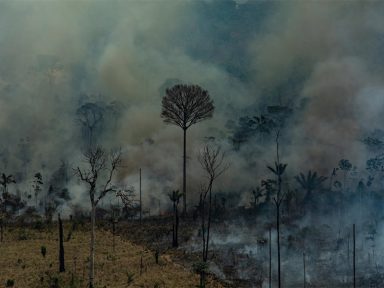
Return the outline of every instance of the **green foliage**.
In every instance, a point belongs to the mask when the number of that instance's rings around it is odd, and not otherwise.
[[[246,141],[256,135],[263,137],[271,134],[273,130],[277,128],[277,124],[273,118],[268,115],[262,115],[256,116],[251,117],[247,116],[240,117],[238,121],[238,125],[234,124],[236,127],[231,128],[234,130],[233,137],[233,141],[237,143],[241,143]]]
[[[179,203],[179,201],[183,194],[180,192],[178,191],[180,190],[173,190],[175,191],[171,191],[173,192],[168,194],[169,199],[173,202]]]
[[[164,282],[162,281],[157,281],[155,282],[153,287],[156,288],[165,287]]]
[[[69,287],[67,288],[79,288],[84,287],[83,282],[83,280],[79,279],[80,278],[74,275],[72,275],[71,280],[69,284]]]
[[[63,286],[63,279],[56,273],[54,273],[50,271],[46,271],[45,274],[46,277],[41,277],[40,279],[42,283],[42,286],[52,288],[59,288]]]
[[[203,261],[198,261],[200,262],[196,262],[192,265],[194,272],[200,274],[198,273],[204,272],[208,272],[208,263]]]
[[[114,261],[118,259],[117,258],[116,255],[110,254],[108,252],[106,259],[110,261]]]
[[[18,234],[18,240],[22,241],[23,240],[28,240],[29,236],[26,230],[26,228],[25,230],[24,228],[20,230]]]
[[[258,187],[257,185],[256,190],[252,190],[252,195],[253,193],[254,200],[252,204],[254,207],[255,209],[258,202],[258,199],[262,197],[263,195],[263,193],[264,189],[259,186]]]
[[[310,170],[309,170],[306,176],[302,173],[298,174],[300,175],[295,176],[295,180],[300,184],[302,188],[310,192],[311,191],[312,191],[319,187],[327,178],[327,177],[317,175],[317,172],[313,172]]]
[[[128,285],[132,284],[134,280],[134,276],[135,274],[131,272],[126,271],[127,279],[127,285]]]
[[[38,221],[34,222],[33,228],[37,230],[41,230],[44,229],[44,223],[40,220],[36,220]]]
[[[287,166],[287,164],[283,164],[275,162],[275,166],[273,169],[271,166],[267,166],[267,168],[271,171],[277,176],[282,176],[284,173]]]
[[[384,171],[384,157],[382,156],[377,156],[374,158],[370,158],[372,159],[367,160],[366,165],[366,169],[371,172],[380,172]]]
[[[16,182],[13,175],[7,175],[3,173],[2,173],[0,181],[0,185],[4,186],[3,187],[3,192],[7,192],[7,185],[12,183],[16,183]]]
[[[352,165],[349,160],[345,159],[341,159],[339,162],[339,166],[340,170],[346,171],[350,171],[352,169]]]
[[[261,180],[261,185],[266,192],[265,194],[266,196],[265,202],[270,202],[271,198],[271,196],[275,190],[275,186],[277,182],[275,180],[271,179]]]

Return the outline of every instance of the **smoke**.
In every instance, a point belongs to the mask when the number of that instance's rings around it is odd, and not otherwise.
[[[139,167],[142,171],[143,205],[152,215],[163,212],[170,206],[167,193],[182,187],[182,130],[178,127],[164,124],[160,117],[162,97],[167,87],[180,82],[197,84],[208,90],[215,104],[214,118],[190,127],[187,134],[188,174],[188,205],[192,208],[197,201],[200,185],[206,178],[196,158],[203,144],[212,140],[223,148],[230,167],[213,185],[215,196],[227,195],[227,207],[241,205],[249,206],[252,190],[263,179],[274,177],[265,167],[274,163],[276,155],[274,139],[251,138],[235,148],[232,142],[233,130],[240,117],[264,114],[267,106],[286,106],[293,112],[280,134],[281,161],[288,164],[283,184],[284,193],[299,188],[291,176],[312,169],[327,177],[340,159],[348,159],[361,173],[357,176],[349,172],[345,191],[354,191],[364,173],[366,160],[373,156],[362,143],[363,136],[382,127],[384,111],[384,56],[384,1],[264,1],[230,0],[183,1],[172,0],[155,1],[55,1],[0,1],[0,172],[16,175],[17,184],[9,187],[11,192],[19,191],[22,195],[33,194],[31,186],[35,172],[42,172],[44,185],[39,197],[43,198],[52,183],[58,196],[66,187],[72,199],[70,203],[60,202],[63,215],[72,213],[71,204],[88,207],[87,187],[72,175],[72,168],[82,164],[82,150],[87,139],[75,113],[85,103],[95,103],[105,111],[104,122],[95,133],[94,138],[106,148],[123,147],[124,163],[115,180],[121,185],[132,186],[139,192]],[[358,229],[358,243],[367,247],[360,248],[360,261],[374,266],[379,262],[371,257],[382,258],[383,227],[379,220],[381,208],[374,190],[381,191],[382,179],[364,181],[366,195],[360,199],[355,195],[345,203],[337,203],[340,191],[332,190],[333,196],[320,194],[319,200],[327,215],[310,215],[288,227],[282,222],[283,262],[285,279],[297,288],[303,252],[308,252],[308,282],[316,283],[322,277],[316,265],[323,260],[329,266],[321,271],[336,271],[332,279],[345,274],[347,244],[345,235],[350,234],[351,221],[356,222]],[[236,215],[225,231],[215,222],[211,247],[226,250],[223,263],[228,266],[240,263],[242,278],[255,280],[259,272],[245,269],[256,266],[266,278],[268,252],[264,242],[268,237],[264,225],[272,222],[271,213],[255,220],[257,228],[249,227],[250,220],[242,222]],[[364,238],[371,233],[377,238],[375,251],[366,254],[370,242]],[[101,204],[108,205],[117,201],[112,195]],[[239,260],[234,256],[236,251],[248,256]],[[217,274],[225,275],[221,267],[215,267]],[[340,172],[333,180],[344,181]],[[273,264],[275,268],[276,251],[273,245]],[[342,207],[343,211],[334,211],[333,206]],[[370,224],[375,232],[367,231]],[[277,241],[273,231],[272,242]],[[368,188],[368,181],[375,182]]]
[[[365,131],[380,127],[382,120],[382,69],[383,2],[321,2],[309,1],[272,2],[243,1],[67,1],[8,1],[0,3],[0,130],[3,137],[0,146],[3,170],[18,175],[26,188],[34,173],[41,170],[46,182],[64,159],[70,168],[81,162],[82,132],[76,117],[77,108],[88,102],[101,103],[106,107],[114,107],[119,111],[114,119],[104,125],[98,139],[106,147],[122,146],[125,153],[125,165],[118,178],[128,185],[138,185],[138,168],[143,168],[143,186],[147,204],[168,202],[164,194],[181,186],[182,134],[178,127],[165,125],[160,118],[161,99],[167,86],[181,82],[198,84],[210,92],[216,107],[214,118],[194,126],[188,132],[188,189],[196,195],[203,175],[195,156],[207,137],[213,137],[226,151],[231,167],[216,189],[225,192],[248,193],[257,183],[255,176],[262,177],[266,174],[265,166],[274,160],[274,148],[250,141],[238,151],[233,150],[230,141],[231,133],[225,125],[229,120],[237,121],[240,115],[251,114],[267,105],[286,105],[299,110],[292,124],[283,131],[282,156],[292,170],[300,170],[310,160],[314,169],[326,172],[337,164],[335,159],[348,158],[356,165],[363,165],[367,155],[359,140]],[[78,183],[74,178],[68,187],[75,202],[81,202]]]
[[[286,161],[298,169],[312,163],[311,168],[326,172],[337,164],[338,159],[349,158],[358,166],[364,165],[368,155],[360,141],[365,131],[379,128],[382,120],[381,100],[379,100],[383,74],[381,69],[382,55],[379,48],[382,44],[382,21],[378,16],[383,10],[383,3],[358,1],[346,2],[295,1],[278,5],[275,11],[263,24],[262,35],[257,35],[252,43],[250,50],[253,57],[253,68],[256,85],[260,87],[262,101],[295,107],[300,110],[300,117],[295,119],[294,126],[283,131],[289,141]]]

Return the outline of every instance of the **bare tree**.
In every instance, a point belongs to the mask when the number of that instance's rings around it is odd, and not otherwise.
[[[36,172],[34,176],[33,185],[35,200],[35,206],[37,211],[38,209],[38,196],[42,189],[41,187],[44,183],[43,182],[42,174],[40,172]]]
[[[58,214],[59,232],[59,272],[65,272],[65,265],[64,250],[63,231],[63,224],[59,214]]]
[[[121,157],[121,150],[113,151],[109,154],[105,152],[105,150],[100,147],[90,147],[84,154],[85,162],[87,167],[83,169],[79,167],[75,168],[75,173],[81,181],[85,182],[88,186],[88,190],[91,204],[91,231],[90,254],[89,277],[89,282],[88,287],[93,288],[94,286],[94,265],[95,243],[95,216],[96,208],[101,199],[111,192],[115,191],[115,187],[112,185],[112,181],[114,174],[121,165],[122,160]],[[102,177],[103,172],[105,172],[105,177]]]
[[[212,189],[214,181],[229,167],[228,164],[224,163],[225,154],[222,152],[220,147],[206,145],[200,153],[199,158],[198,158],[201,165],[205,172],[208,179],[208,183],[206,186],[202,186],[200,198],[201,218],[202,241],[203,247],[202,254],[202,258],[203,266],[207,268],[207,263],[209,247],[210,233],[211,220],[212,212]],[[205,269],[200,270],[200,286],[201,288],[205,287]],[[208,196],[208,205],[206,208],[206,202]],[[207,220],[206,217],[206,212],[207,214]]]
[[[125,187],[122,189],[118,189],[120,190],[116,192],[116,197],[122,198],[121,199],[124,206],[124,210],[127,216],[128,215],[133,215],[130,217],[133,217],[136,213],[138,211],[138,207],[141,201],[136,199],[136,195],[133,187]]]
[[[183,214],[186,214],[187,210],[186,189],[186,131],[192,125],[212,117],[214,109],[213,101],[210,98],[208,91],[204,90],[198,85],[186,85],[180,84],[166,90],[166,94],[162,100],[162,108],[161,117],[164,118],[164,122],[176,125],[183,129],[183,198]]]
[[[94,138],[94,133],[97,128],[103,123],[104,117],[104,109],[98,105],[93,103],[86,103],[77,109],[76,113],[77,117],[77,121],[81,124],[84,134],[88,134],[88,144],[90,148],[93,144]]]

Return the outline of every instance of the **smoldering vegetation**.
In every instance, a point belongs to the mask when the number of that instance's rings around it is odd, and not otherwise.
[[[96,212],[98,219],[111,217],[113,210],[118,210],[121,218],[138,220],[139,168],[144,172],[141,185],[143,219],[171,214],[174,207],[168,196],[174,190],[182,190],[182,131],[161,121],[161,101],[167,89],[181,83],[196,84],[207,90],[215,105],[214,117],[189,128],[187,142],[187,186],[190,217],[180,221],[192,221],[190,234],[181,230],[180,249],[191,255],[201,250],[201,232],[199,219],[201,187],[206,177],[197,156],[205,144],[220,146],[230,166],[213,186],[212,199],[211,255],[208,259],[211,273],[239,287],[269,287],[269,262],[271,258],[273,286],[277,286],[277,234],[276,211],[280,212],[281,279],[284,287],[350,287],[353,282],[353,250],[355,254],[357,287],[383,287],[383,188],[384,134],[383,67],[384,3],[377,1],[324,2],[310,1],[177,1],[22,1],[4,1],[0,3],[0,165],[3,205],[10,221],[17,219],[27,223],[43,217],[49,220],[59,212],[64,218],[87,216],[90,208],[86,186],[74,174],[74,168],[84,165],[83,153],[93,142],[112,150],[121,147],[123,162],[113,181],[118,189],[132,191],[132,205],[123,212],[123,201],[112,193],[103,198]],[[277,170],[275,163],[287,165],[281,177],[266,167]],[[356,229],[354,250],[352,228],[354,223]],[[164,245],[171,242],[164,233]],[[281,202],[276,210],[276,199]]]

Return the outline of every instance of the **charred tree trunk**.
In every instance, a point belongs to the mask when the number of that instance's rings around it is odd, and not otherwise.
[[[271,227],[269,227],[269,288],[272,288],[272,242],[271,231]]]
[[[306,264],[305,253],[303,253],[303,285],[304,283],[303,287],[306,288]]]
[[[91,214],[91,234],[90,249],[90,253],[89,262],[90,260],[89,267],[89,282],[88,287],[90,288],[94,288],[94,274],[95,274],[94,269],[94,265],[95,245],[95,213],[96,208],[94,203],[92,203]]]
[[[112,226],[113,242],[113,254],[115,251],[115,224],[116,224],[115,222],[115,218],[113,216],[112,222]]]
[[[183,130],[183,215],[186,216],[187,210],[186,191],[186,133],[187,129],[185,127]]]
[[[178,207],[176,204],[175,219],[175,232],[176,246],[174,247],[178,247],[178,236],[179,222],[179,218]]]
[[[0,242],[3,242],[4,226],[4,224],[2,218],[0,221]]]
[[[201,212],[201,228],[203,249],[202,250],[202,259],[205,264],[205,254],[206,240],[205,218],[205,200],[203,196],[201,194],[201,206],[200,204]],[[204,288],[205,286],[205,271],[202,269],[200,272],[200,288]]]
[[[210,232],[211,221],[212,199],[212,180],[211,180],[208,187],[208,211],[207,220],[205,220],[205,200],[203,197],[202,202],[202,225],[203,245],[203,263],[206,264],[208,259],[209,244]],[[205,282],[206,274],[204,268],[200,273],[200,287],[203,288],[205,287]],[[204,222],[207,221],[207,223]]]
[[[173,228],[173,247],[178,247],[178,232],[179,220],[178,209],[176,201],[174,201],[173,204],[174,221]]]
[[[356,243],[355,228],[355,224],[353,224],[353,287],[356,288]]]
[[[205,244],[205,258],[204,262],[207,262],[208,258],[209,240],[209,235],[211,228],[211,222],[212,198],[212,183],[210,183],[209,186],[208,211],[207,228],[207,240]]]
[[[280,242],[280,204],[278,203],[276,203],[276,207],[277,211],[276,216],[277,237],[277,244],[278,262],[278,288],[281,288],[281,267]]]
[[[141,169],[140,167],[139,174],[140,174],[139,179],[139,193],[140,201],[139,199],[140,203],[140,226],[142,223],[142,192],[141,188],[142,190],[141,183]]]
[[[205,281],[206,283],[205,278],[206,278],[205,271],[201,271],[200,274],[200,284],[199,288],[205,288]]]
[[[59,213],[58,217],[59,227],[59,272],[65,272],[65,267],[64,252],[63,235],[63,226],[62,221]]]

